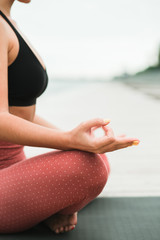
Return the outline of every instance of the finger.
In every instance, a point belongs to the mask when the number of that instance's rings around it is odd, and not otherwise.
[[[127,136],[124,134],[118,135],[119,138],[122,138]]]
[[[105,120],[98,118],[94,118],[96,119],[92,119],[82,123],[82,125],[83,129],[88,130],[89,130],[93,127],[100,127],[106,125],[111,121],[109,120]]]
[[[101,128],[105,131],[106,134],[110,128],[107,126],[95,126],[97,127],[92,127],[91,130],[91,132],[95,131],[96,129]]]
[[[97,145],[98,149],[96,150],[101,151],[103,151],[103,153],[105,152],[109,152],[123,148],[134,145],[138,145],[140,141],[138,140],[140,139],[134,138],[120,138],[110,137],[104,136],[106,137],[102,137],[98,139]]]
[[[94,127],[92,127],[91,130],[94,131],[98,128],[100,127],[98,126]]]
[[[114,137],[114,133],[111,127],[107,126],[102,126],[102,128],[105,132],[105,134],[109,137]]]
[[[104,130],[105,134],[109,136],[113,136],[113,134],[114,136],[113,131],[110,127],[106,126],[95,126],[97,127],[92,127],[91,130],[91,134],[93,134],[93,130],[94,131],[99,128],[102,128]],[[111,130],[110,132],[108,131]],[[111,133],[112,131],[112,135]],[[109,132],[109,133],[108,134],[108,132]]]
[[[122,148],[127,148],[127,147],[135,145],[134,142],[119,143],[113,142],[115,143],[111,143],[99,149],[99,153],[103,153],[110,152],[117,150],[124,149]],[[138,145],[137,143],[136,145]]]
[[[95,144],[97,149],[100,149],[109,145],[109,144],[113,144],[115,142],[115,138],[111,136],[111,137],[105,135],[105,136],[100,137],[95,139]]]
[[[131,145],[134,144],[134,145],[138,145],[140,142],[140,140],[136,138],[132,138],[120,137],[116,137],[116,140],[118,144],[127,144],[127,143]]]
[[[92,127],[90,133],[91,136],[94,136],[94,131],[98,128],[100,127]]]
[[[128,144],[122,144],[124,145],[120,144],[122,145],[118,144],[120,145],[111,144],[107,146],[102,148],[101,150],[100,148],[100,152],[104,153],[108,152],[112,152],[118,150],[129,147],[129,146],[133,146]]]
[[[134,141],[128,138],[124,139],[122,138],[118,140],[117,139],[117,143],[116,141],[114,145],[114,150],[116,150],[124,148],[135,145],[138,145],[139,144],[139,140]]]

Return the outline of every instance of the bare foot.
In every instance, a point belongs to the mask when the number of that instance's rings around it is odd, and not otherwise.
[[[63,233],[64,231],[66,232],[74,229],[76,224],[77,224],[77,212],[76,212],[73,214],[69,215],[55,214],[43,221],[45,225],[47,225],[50,229],[56,233]]]

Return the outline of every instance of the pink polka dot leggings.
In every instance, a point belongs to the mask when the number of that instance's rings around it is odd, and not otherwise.
[[[27,159],[26,158],[23,150],[24,146],[2,141],[0,143],[0,233],[12,233],[25,231],[43,221],[55,213],[66,214],[72,214],[80,210],[99,195],[102,191],[107,181],[110,170],[108,161],[105,154],[98,154],[77,150],[64,151],[60,150],[56,150]]]

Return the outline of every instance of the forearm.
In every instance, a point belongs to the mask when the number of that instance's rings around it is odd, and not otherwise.
[[[33,122],[33,123],[46,127],[60,131],[64,131],[63,130],[52,124],[41,117],[37,115],[35,115]]]
[[[69,132],[61,131],[59,131],[30,122],[7,112],[2,112],[4,113],[0,113],[0,140],[2,140],[12,142],[17,144],[29,146],[44,147],[57,149],[66,150],[70,150],[70,145]]]

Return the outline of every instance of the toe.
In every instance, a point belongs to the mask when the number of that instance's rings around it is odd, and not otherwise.
[[[54,231],[57,233],[59,233],[59,229],[58,228]]]
[[[75,227],[75,225],[70,225],[69,228],[69,230],[73,230]]]
[[[64,231],[64,227],[60,227],[60,232],[63,232]]]
[[[69,228],[68,226],[65,226],[65,230],[66,232],[70,229]]]

